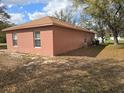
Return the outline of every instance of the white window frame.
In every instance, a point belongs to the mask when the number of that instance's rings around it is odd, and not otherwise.
[[[34,47],[37,48],[41,48],[41,41],[40,35],[40,31],[35,31],[37,32],[33,32],[34,37],[33,35],[34,41]],[[40,46],[35,46],[37,45],[36,42],[37,40],[40,41],[40,45],[39,43]],[[39,37],[36,37],[36,33],[39,33]]]
[[[14,47],[17,47],[18,45],[18,39],[17,34],[18,33],[14,32],[12,34],[12,42]],[[16,43],[15,44],[15,42],[16,42]]]

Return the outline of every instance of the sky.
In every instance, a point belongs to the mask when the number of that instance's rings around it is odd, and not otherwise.
[[[72,1],[70,0],[2,0],[2,4],[5,5],[6,5],[7,9],[7,11],[6,9],[7,13],[12,17],[8,20],[11,22],[16,24],[20,24],[31,21],[32,20],[34,20],[45,16],[49,16],[53,15],[57,10],[57,12],[61,10],[62,9],[64,9],[72,6]]]

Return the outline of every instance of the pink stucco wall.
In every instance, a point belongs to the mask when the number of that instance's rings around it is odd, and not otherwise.
[[[12,33],[13,31],[6,32],[8,33],[6,35],[7,39],[7,46],[9,51],[18,52],[26,53],[39,54],[45,56],[53,56],[70,51],[74,49],[75,49],[79,48],[83,46],[84,39],[87,39],[88,42],[91,43],[91,39],[94,38],[94,34],[81,31],[76,31],[72,29],[64,28],[63,27],[51,26],[52,27],[47,27],[37,28],[27,29],[15,31],[13,32],[17,32],[18,41],[16,42],[18,42],[18,46],[16,47],[13,46],[12,37]],[[34,47],[33,32],[36,31],[40,31],[41,43],[41,48],[36,48]]]
[[[80,48],[84,45],[84,39],[86,39],[89,44],[91,44],[93,37],[94,39],[94,35],[93,33],[89,33],[81,31],[76,31],[72,29],[69,29],[61,27],[54,27],[54,33],[53,37],[54,45],[53,43],[54,47],[54,55],[56,55],[70,51],[75,49]]]
[[[53,32],[51,28],[47,27],[47,29],[45,28],[41,28],[37,29],[39,28],[23,30],[16,31],[17,33],[18,40],[17,43],[18,41],[18,46],[16,47],[13,46],[12,37],[12,32],[14,31],[9,32],[8,31],[6,35],[7,39],[7,46],[9,51],[18,52],[26,53],[39,54],[45,56],[53,56]],[[41,44],[41,48],[36,48],[34,47],[33,32],[36,31],[40,31]]]

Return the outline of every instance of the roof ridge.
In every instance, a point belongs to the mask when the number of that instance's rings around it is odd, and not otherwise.
[[[66,22],[64,20],[56,18],[57,17],[50,16],[47,16],[37,19],[31,21],[23,24],[12,27],[11,27],[1,30],[4,31],[17,30],[22,29],[31,28],[45,26],[46,26],[50,25],[48,26],[53,25],[60,26],[74,29],[81,30],[88,32],[92,32],[91,33],[93,32],[88,30],[89,29],[82,28],[73,24]]]
[[[67,24],[72,26],[76,28],[79,28],[83,30],[88,30],[88,29],[80,27],[81,26],[77,26],[71,23],[64,21],[63,20],[52,16],[47,16],[53,21],[53,24],[55,24],[57,23],[54,23],[54,20],[52,19],[57,19],[55,20],[60,21]]]
[[[69,25],[77,26],[75,25],[70,23],[58,18],[51,16],[47,16],[50,17],[53,22],[55,21],[52,19],[57,19],[55,20],[60,21]]]

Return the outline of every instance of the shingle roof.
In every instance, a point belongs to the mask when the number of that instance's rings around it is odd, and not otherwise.
[[[30,22],[16,26],[11,27],[1,30],[4,31],[10,31],[23,29],[30,28],[38,27],[47,26],[53,25],[58,26],[69,28],[82,31],[88,32],[95,33],[94,31],[90,31],[86,29],[78,27],[79,26],[75,26],[73,25],[68,23],[54,17],[46,16],[48,17],[44,17],[40,19],[34,20]]]

